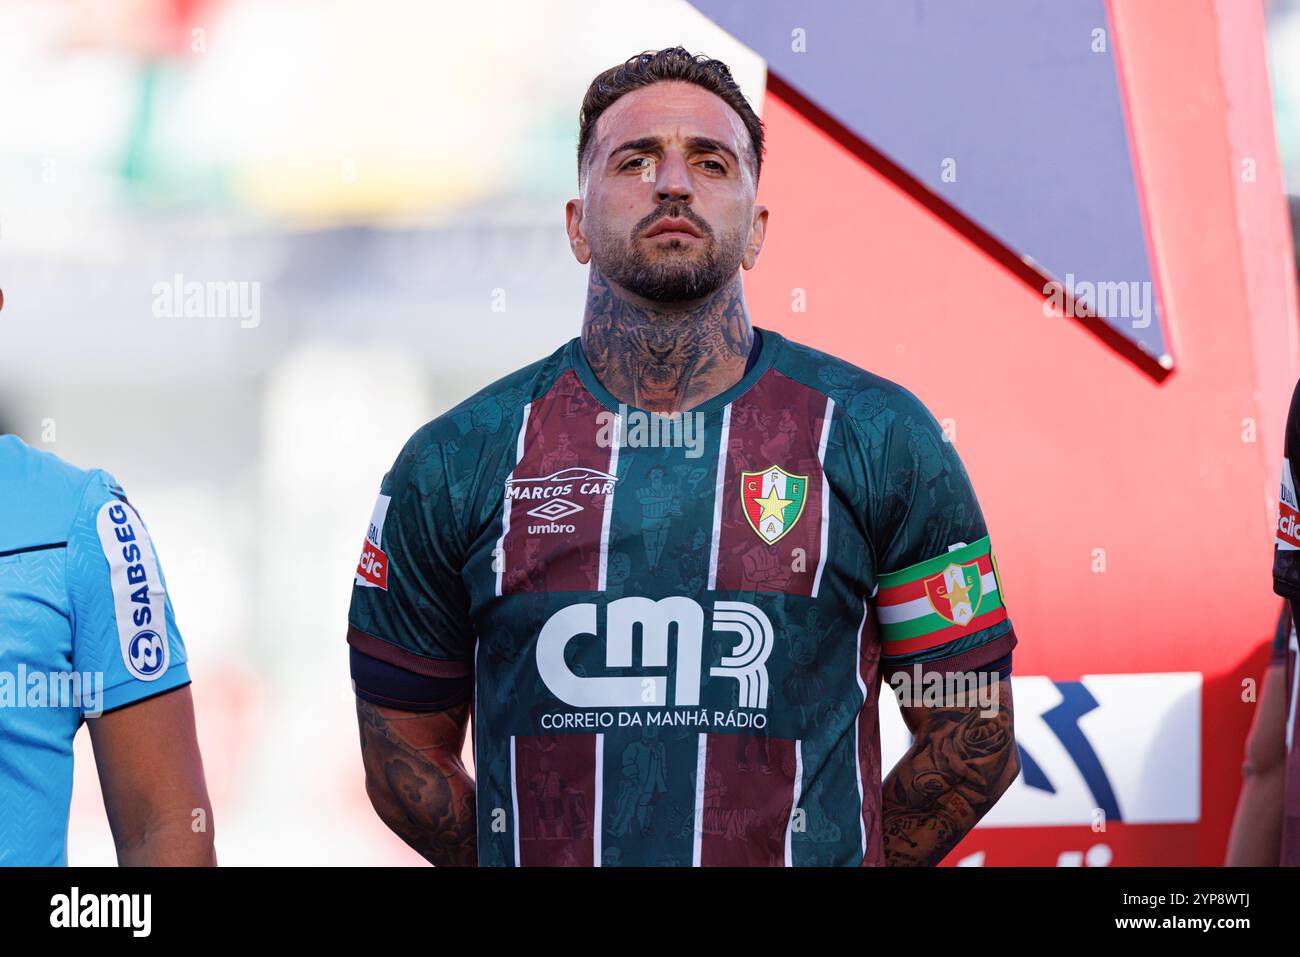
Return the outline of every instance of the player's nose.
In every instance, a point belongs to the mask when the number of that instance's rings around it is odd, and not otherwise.
[[[656,166],[656,197],[659,202],[663,202],[675,200],[688,201],[692,198],[693,192],[690,181],[688,165],[682,155],[670,151]]]

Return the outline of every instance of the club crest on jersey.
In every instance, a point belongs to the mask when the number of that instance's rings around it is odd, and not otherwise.
[[[791,474],[775,464],[760,471],[741,473],[741,499],[744,515],[751,528],[767,545],[773,545],[792,529],[802,515],[806,499],[808,476]]]
[[[965,626],[973,619],[979,608],[982,596],[982,581],[977,561],[964,564],[950,564],[939,574],[923,579],[926,595],[935,612],[945,619],[958,625]]]

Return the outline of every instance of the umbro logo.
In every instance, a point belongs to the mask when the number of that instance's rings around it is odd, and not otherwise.
[[[549,521],[556,521],[582,511],[584,507],[563,499],[552,499],[544,504],[528,511],[529,516]]]

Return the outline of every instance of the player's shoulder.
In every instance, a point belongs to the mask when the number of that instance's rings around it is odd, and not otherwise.
[[[775,370],[833,399],[844,415],[860,424],[880,424],[882,419],[891,420],[901,415],[932,422],[933,417],[924,403],[917,395],[903,385],[828,352],[782,337],[781,348],[774,364]]]
[[[1300,431],[1300,380],[1298,380],[1293,390],[1293,393],[1290,401],[1287,428],[1288,432],[1293,433]]]
[[[474,393],[417,429],[408,440],[394,464],[392,472],[395,479],[427,478],[430,472],[437,472],[452,457],[468,463],[482,462],[496,453],[514,449],[524,408],[545,393],[572,363],[571,350],[576,340],[570,340],[548,355],[500,378]]]
[[[62,540],[77,518],[79,511],[121,494],[121,489],[113,476],[101,469],[83,469],[50,452],[34,448],[15,435],[0,435],[0,530],[0,550]]]

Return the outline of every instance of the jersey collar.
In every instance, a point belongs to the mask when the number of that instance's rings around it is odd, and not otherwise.
[[[761,346],[758,358],[751,369],[734,385],[708,400],[682,412],[708,413],[729,404],[747,392],[773,365],[776,355],[784,341],[783,337],[765,327],[757,327],[761,333]],[[596,399],[609,410],[618,413],[622,405],[622,411],[637,411],[647,415],[651,413],[626,403],[622,403],[602,385],[589,364],[582,346],[581,337],[577,336],[569,342],[570,361],[581,382]]]

